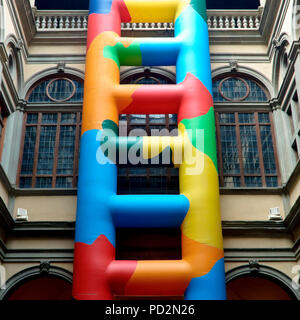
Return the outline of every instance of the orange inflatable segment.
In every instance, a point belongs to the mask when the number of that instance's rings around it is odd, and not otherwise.
[[[98,129],[102,129],[102,122],[105,120],[111,120],[118,124],[118,110],[112,95],[113,85],[119,83],[120,75],[118,66],[112,59],[104,58],[103,53],[104,47],[108,45],[114,45],[116,41],[115,33],[111,32],[104,32],[94,39],[88,50],[86,60],[86,77],[84,91],[84,100],[82,126],[82,135],[86,130]]]
[[[183,260],[159,260],[155,261],[138,261],[135,271],[125,287],[125,295],[182,295],[190,282],[191,276],[191,268],[189,263]]]
[[[192,272],[192,278],[203,276],[209,272],[218,260],[222,259],[224,257],[223,250],[213,247],[208,245],[202,244],[189,238],[182,234],[182,258],[190,264]]]

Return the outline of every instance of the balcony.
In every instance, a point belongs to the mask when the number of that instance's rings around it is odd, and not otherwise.
[[[36,27],[38,32],[69,31],[83,31],[87,30],[87,22],[88,12],[84,11],[80,12],[76,11],[35,11],[35,17]],[[262,6],[259,10],[237,11],[230,11],[208,10],[208,18],[207,22],[210,30],[259,30],[260,23],[263,10]],[[122,31],[132,30],[137,31],[162,30],[173,30],[174,26],[173,23],[122,23],[121,25]]]
[[[85,45],[86,41],[88,15],[88,11],[76,11],[38,10],[31,4],[29,0],[11,0],[18,16],[18,22],[20,29],[24,31],[24,41],[27,48],[32,44],[74,44]],[[251,43],[268,44],[272,34],[273,27],[276,22],[276,18],[279,10],[283,7],[283,1],[273,0],[267,0],[260,2],[264,5],[255,10],[208,10],[208,24],[210,40],[211,43],[222,43],[226,44],[239,43]],[[173,36],[174,28],[173,23],[123,23],[121,27],[122,29],[122,36],[147,37],[157,36],[162,37],[166,37]]]

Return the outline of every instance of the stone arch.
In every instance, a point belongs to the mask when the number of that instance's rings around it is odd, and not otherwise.
[[[295,299],[300,300],[300,290],[295,290],[292,286],[292,279],[287,276],[287,275],[276,269],[271,267],[259,264],[257,261],[250,261],[248,265],[243,265],[230,270],[226,272],[226,284],[230,283],[229,282],[242,277],[249,276],[259,277],[270,280],[277,284],[288,293],[291,297]]]
[[[14,34],[9,34],[6,38],[4,43],[5,45],[8,56],[10,59],[10,55],[11,53],[16,64],[16,76],[15,74],[16,82],[16,88],[19,93],[22,89],[24,81],[23,62],[21,54],[21,44],[18,40]]]
[[[290,40],[287,34],[283,33],[276,42],[275,46],[276,50],[273,61],[272,81],[274,86],[275,93],[278,94],[280,83],[280,76],[284,77],[284,73],[285,73],[288,67],[289,62],[288,59],[288,55],[287,48],[290,44]],[[285,59],[287,59],[286,62],[286,66],[283,65]]]
[[[263,87],[267,93],[267,95],[271,99],[275,98],[275,94],[274,89],[270,81],[261,73],[251,68],[244,66],[239,66],[237,62],[232,62],[227,66],[221,67],[214,70],[212,70],[212,78],[213,80],[219,77],[223,76],[227,76],[231,75],[243,77],[248,77],[252,79]]]
[[[136,74],[141,74],[147,72],[149,72],[154,75],[162,76],[168,79],[172,83],[176,83],[176,74],[166,69],[155,67],[134,67],[136,68],[131,68],[121,72],[120,77],[120,82],[124,81],[124,79],[125,79]]]
[[[48,261],[42,261],[39,266],[30,267],[23,270],[17,273],[7,280],[4,289],[0,290],[0,300],[6,299],[15,289],[25,282],[41,277],[46,276],[51,277],[55,277],[64,280],[70,284],[72,284],[72,273],[62,268],[55,266],[51,266]]]
[[[84,74],[85,73],[80,70],[73,68],[65,67],[64,64],[58,64],[57,67],[46,69],[42,71],[35,74],[28,79],[25,84],[22,91],[21,96],[22,99],[25,99],[27,94],[29,90],[34,84],[38,82],[42,79],[48,76],[52,76],[63,74],[67,76],[69,75],[74,76],[80,79],[84,80]]]

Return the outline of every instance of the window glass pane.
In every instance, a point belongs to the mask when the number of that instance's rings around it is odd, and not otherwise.
[[[27,124],[34,124],[38,122],[38,114],[36,113],[30,113],[28,114],[27,115]]]
[[[81,102],[83,99],[83,82],[78,81],[73,79],[62,79],[58,78],[53,81],[53,79],[49,79],[42,82],[35,87],[28,98],[28,102],[38,103],[45,102],[49,102],[56,103],[52,100],[61,100],[68,99],[65,101],[72,102]],[[49,97],[47,94],[47,87],[48,91]],[[74,85],[75,87],[75,94],[74,91]]]
[[[266,177],[266,183],[267,187],[278,187],[278,178],[276,177]]]
[[[72,188],[73,184],[73,178],[71,177],[57,177],[56,180],[56,188]]]
[[[38,188],[51,188],[52,186],[52,178],[50,177],[37,177],[36,182],[36,183],[35,187]]]
[[[64,101],[71,97],[74,93],[74,85],[72,81],[71,80],[59,79],[55,79],[50,82],[47,88],[48,92],[48,94],[52,99],[60,101]]]
[[[56,134],[56,126],[42,126],[41,128],[40,139],[39,150],[38,159],[37,174],[52,174],[53,170],[54,150],[55,146]]]
[[[157,79],[153,78],[142,78],[134,82],[137,84],[158,84],[161,82]]]
[[[63,113],[61,116],[61,123],[76,123],[77,119],[77,117],[76,113]]]
[[[255,123],[254,113],[240,113],[238,114],[239,120],[239,122],[242,123]]]
[[[75,146],[76,126],[61,126],[60,129],[60,135],[58,155],[57,164],[57,174],[73,174],[74,156]]]
[[[241,187],[241,178],[239,177],[224,177],[224,187],[232,188],[237,187]]]
[[[130,81],[126,81],[126,78],[123,82],[123,83],[142,84],[152,85],[163,84],[167,84],[172,82],[169,79],[162,76],[156,75],[154,75],[150,77],[148,76],[144,77],[140,77],[140,75],[135,75],[137,76],[133,76]]]
[[[268,101],[267,97],[263,89],[256,83],[255,82],[248,79],[245,79],[250,88],[250,92],[248,97],[244,100],[246,101],[257,102],[264,102]]]
[[[32,186],[32,178],[28,177],[21,177],[20,180],[20,188],[31,188]]]
[[[130,175],[143,176],[147,174],[147,170],[146,168],[136,167],[132,167],[130,168],[129,169],[129,173]]]
[[[272,138],[271,127],[267,125],[261,125],[260,127],[260,131],[262,147],[262,151],[264,163],[265,173],[268,174],[276,174],[276,166],[275,157]]]
[[[238,101],[240,100],[248,102],[264,102],[268,101],[267,95],[261,87],[257,83],[252,80],[248,79],[229,78],[222,83],[221,88],[220,86],[222,79],[213,82],[213,97],[215,102],[224,102],[232,100],[234,101]],[[222,95],[220,92],[221,89]],[[249,92],[247,91],[249,88]]]
[[[50,102],[51,100],[47,97],[46,92],[46,88],[47,84],[51,81],[48,80],[41,83],[36,87],[34,89],[30,95],[28,101],[29,102]]]
[[[258,113],[259,123],[270,123],[270,120],[269,113]]]
[[[122,167],[118,167],[118,176],[127,176],[127,168]]]
[[[235,126],[220,126],[220,138],[221,142],[222,156],[223,170],[224,174],[239,174],[240,170],[238,152],[236,133],[236,129]]]
[[[235,78],[230,78],[226,80],[220,85],[220,89],[223,95],[227,98],[231,100],[241,100],[246,97],[247,92],[247,88],[246,84],[242,80]]]
[[[157,124],[162,124],[166,123],[166,118],[165,114],[154,114],[152,115],[153,114],[149,115],[149,122],[152,124],[159,123]]]
[[[130,116],[130,122],[131,124],[135,124],[137,123],[142,124],[146,123],[146,115],[142,115],[134,114]]]
[[[57,123],[57,119],[58,115],[57,113],[44,113],[42,116],[42,123],[45,124],[55,124]]]
[[[21,170],[21,174],[31,174],[33,173],[34,155],[36,139],[36,129],[38,129],[34,126],[28,126],[30,127],[26,127],[26,129],[24,141],[24,146],[22,164]]]
[[[69,100],[67,101],[70,102],[79,102],[83,101],[84,87],[83,82],[75,81],[77,80],[71,80],[75,83],[76,89],[76,91],[72,98]]]
[[[169,114],[169,124],[177,124],[177,114]]]
[[[245,177],[245,181],[246,187],[262,187],[262,178],[260,177]]]
[[[219,90],[219,87],[221,80],[217,80],[219,81],[214,81],[213,84],[213,98],[215,102],[221,102],[228,101],[220,94]]]
[[[165,167],[153,167],[149,169],[149,172],[151,176],[158,176],[167,175],[167,168]]]
[[[260,172],[259,154],[256,133],[256,127],[254,126],[247,126],[241,125],[240,128],[240,135],[242,151],[243,162],[244,170],[245,174],[259,174]]]
[[[219,122],[222,123],[226,124],[227,123],[235,123],[235,117],[234,113],[219,113]]]
[[[125,114],[120,114],[119,117],[119,121],[127,121],[127,115]]]

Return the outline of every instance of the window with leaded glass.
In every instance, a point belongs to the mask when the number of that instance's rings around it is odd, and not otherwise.
[[[77,179],[77,164],[80,133],[81,112],[30,112],[25,115],[23,143],[23,150],[21,150],[19,172],[19,184],[20,188],[71,188],[76,187]]]
[[[49,103],[78,102],[82,102],[83,98],[83,82],[78,79],[69,78],[63,77],[57,78],[50,78],[43,80],[36,85],[29,91],[28,98],[28,103]]]
[[[221,186],[226,187],[276,187],[280,184],[278,164],[276,156],[276,151],[271,112],[216,112],[216,118],[217,132],[220,181]]]
[[[237,76],[232,76],[225,78],[213,81],[213,97],[215,102],[224,102],[228,101],[235,102],[267,102],[268,98],[267,94],[263,87],[253,80],[252,79],[244,78]]]

